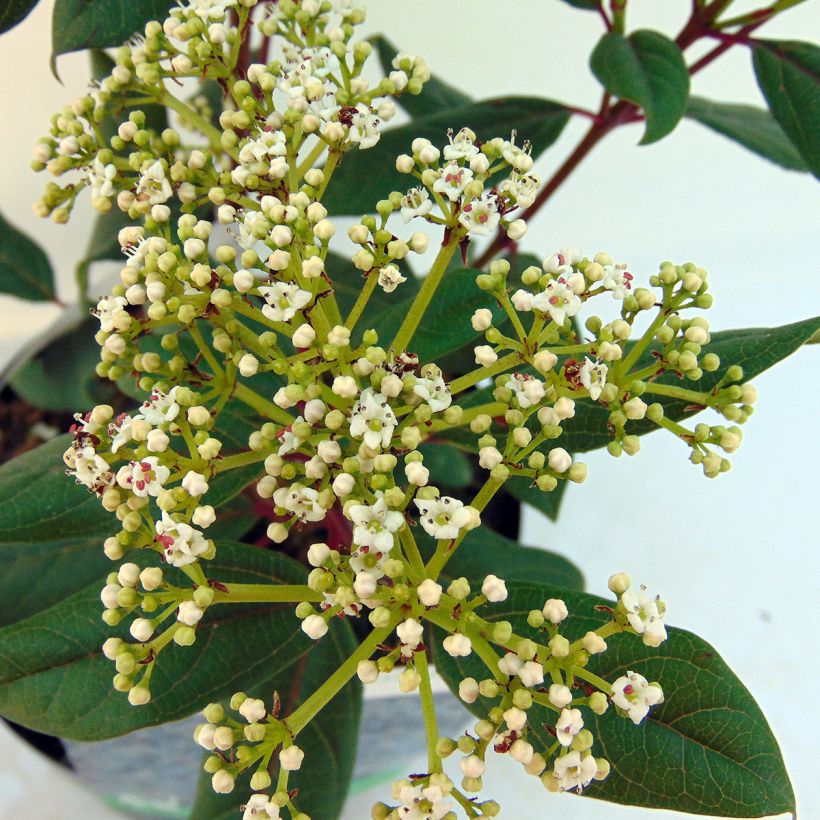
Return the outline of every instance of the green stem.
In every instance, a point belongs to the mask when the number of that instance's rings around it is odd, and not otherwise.
[[[571,667],[571,674],[593,685],[606,694],[611,694],[611,686],[607,681],[584,668],[576,667]]]
[[[261,603],[265,602],[298,603],[304,601],[319,602],[325,599],[322,593],[313,590],[305,585],[253,584],[229,584],[227,591],[215,590],[213,603]]]
[[[428,767],[430,772],[442,772],[442,762],[436,750],[439,733],[436,716],[428,663],[425,650],[414,655],[414,664],[420,677],[419,690],[423,713],[427,743],[428,759]]]
[[[345,327],[352,331],[362,314],[370,298],[374,292],[378,282],[378,276],[374,271],[370,271],[360,292],[344,324]]]
[[[486,367],[481,367],[454,380],[449,385],[451,394],[454,395],[473,386],[483,380],[503,372],[523,362],[521,354],[517,352],[512,352],[500,358],[494,363]]]
[[[707,405],[708,401],[707,394],[672,385],[662,384],[654,382],[646,382],[646,392],[662,396],[679,399],[700,405]]]
[[[430,271],[424,281],[400,328],[390,345],[390,349],[399,353],[406,349],[410,343],[435,293],[443,278],[449,264],[458,247],[459,241],[453,234],[449,234],[445,239]]]
[[[292,416],[272,402],[265,399],[249,388],[241,383],[237,383],[234,392],[234,397],[238,400],[257,410],[261,414],[286,426],[292,424],[294,420]]]
[[[399,531],[399,538],[405,553],[412,567],[418,574],[420,579],[425,578],[425,565],[409,525],[404,525]]]
[[[402,613],[393,613],[390,623],[381,629],[376,629],[362,642],[358,648],[303,704],[283,722],[294,737],[317,715],[355,674],[360,661],[369,659],[383,641],[388,637],[402,617]]]

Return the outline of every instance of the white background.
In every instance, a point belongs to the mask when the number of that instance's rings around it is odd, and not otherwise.
[[[712,642],[757,698],[780,741],[798,796],[800,816],[820,818],[820,795],[816,787],[817,664],[817,534],[820,530],[817,415],[819,348],[811,346],[757,380],[761,399],[730,473],[710,482],[686,461],[687,449],[669,436],[652,434],[637,458],[614,460],[601,451],[586,457],[591,473],[585,486],[570,488],[557,525],[531,513],[525,520],[523,541],[565,553],[583,568],[591,592],[604,593],[607,575],[622,568],[662,593],[670,606],[670,622],[693,630]],[[716,304],[710,316],[714,329],[780,324],[820,314],[817,255],[817,187],[809,176],[784,172],[694,123],[686,122],[656,146],[638,147],[640,125],[626,127],[606,138],[532,224],[524,247],[542,255],[569,244],[588,251],[607,250],[641,276],[651,275],[660,260],[695,261],[709,270]],[[387,34],[401,49],[425,55],[434,72],[476,97],[529,94],[595,108],[599,86],[586,68],[587,55],[602,30],[597,17],[552,0],[373,2],[365,32]],[[84,249],[91,213],[82,205],[67,228],[34,218],[30,208],[46,179],[28,172],[31,145],[46,128],[51,113],[86,87],[86,57],[72,54],[58,61],[64,88],[51,77],[48,66],[51,0],[45,0],[20,27],[0,39],[0,145],[0,211],[45,246],[58,274],[60,296],[73,300],[72,272]],[[681,816],[545,795],[540,785],[503,764],[490,767],[486,791],[505,805],[504,817],[533,820],[559,812],[564,819]],[[693,92],[721,100],[761,104],[747,52],[738,49],[695,77]],[[5,359],[57,313],[55,308],[0,300],[0,356]],[[675,32],[689,9],[689,0],[633,0],[629,24]],[[820,30],[818,3],[809,2],[764,29],[766,36],[808,38]],[[575,145],[587,124],[576,118],[536,165],[545,179]],[[65,818],[89,817],[69,796],[63,804]],[[363,804],[349,807],[348,820],[366,817]],[[19,765],[6,758],[7,776]]]

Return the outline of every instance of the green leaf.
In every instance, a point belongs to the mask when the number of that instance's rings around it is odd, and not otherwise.
[[[414,137],[426,137],[438,145],[446,143],[447,128],[471,127],[481,141],[499,136],[508,137],[511,130],[517,130],[520,141],[531,141],[533,157],[537,157],[558,138],[570,115],[565,107],[551,100],[522,97],[508,97],[467,104],[460,107],[443,110],[415,119],[411,123],[384,131],[377,145],[364,151],[356,149],[346,153],[334,174],[323,202],[331,214],[364,214],[373,211],[376,202],[394,190],[405,191],[415,184],[413,178],[395,170],[396,156],[408,151]]]
[[[138,728],[179,719],[240,690],[255,688],[275,668],[282,672],[292,667],[313,644],[299,629],[292,604],[224,604],[211,607],[197,630],[197,642],[191,647],[168,646],[158,661],[151,678],[152,702],[136,709],[110,685],[114,667],[101,653],[101,644],[112,634],[127,635],[126,625],[114,630],[102,623],[99,591],[104,583],[104,574],[96,582],[50,608],[0,630],[0,714],[35,730],[81,741],[118,736]],[[305,583],[305,568],[281,554],[243,544],[219,543],[216,558],[206,565],[210,577],[225,583]],[[176,570],[165,568],[173,582],[189,584]],[[143,552],[139,560],[150,560]]]
[[[3,8],[0,8],[0,34],[1,34],[13,28],[25,19],[37,4],[38,0],[6,0]]]
[[[820,47],[813,43],[797,41],[778,41],[756,40],[753,46],[753,61],[758,83],[766,98],[772,113],[800,153],[813,174],[820,177]]]
[[[687,389],[703,392],[711,390],[729,366],[736,364],[743,368],[745,380],[750,380],[793,353],[809,340],[820,327],[820,316],[775,328],[757,328],[723,331],[711,334],[711,341],[703,351],[716,353],[721,358],[721,367],[715,373],[705,373],[700,380],[685,382]],[[576,402],[576,415],[563,423],[564,432],[557,443],[574,453],[584,452],[606,446],[611,441],[607,428],[608,412],[602,405],[586,400]],[[642,397],[646,402],[657,401],[664,406],[665,416],[677,422],[698,412],[685,401],[647,394]],[[626,430],[637,435],[643,435],[658,428],[651,421],[631,422]],[[681,384],[674,375],[666,374],[658,379],[659,383]],[[651,354],[645,354],[639,361],[638,367],[651,363]]]
[[[807,171],[807,166],[782,129],[768,111],[747,105],[724,103],[693,96],[690,100],[686,112],[686,116],[733,140],[758,155],[788,170]]]
[[[95,372],[95,367],[100,358],[100,347],[93,336],[100,325],[95,318],[88,318],[52,342],[15,372],[11,384],[15,391],[32,406],[50,410],[73,411],[91,408],[97,404],[111,403],[117,394],[113,384],[98,377]]]
[[[530,478],[523,476],[513,476],[505,484],[503,488],[520,501],[531,505],[554,521],[558,518],[561,503],[568,484],[567,480],[560,480],[554,490],[550,492],[543,492],[533,485]]]
[[[592,751],[608,759],[613,767],[607,780],[590,784],[584,795],[621,804],[731,817],[757,817],[795,811],[795,799],[776,739],[755,700],[710,644],[687,631],[669,628],[669,639],[657,649],[647,649],[636,636],[621,634],[607,639],[609,651],[591,658],[587,669],[611,682],[627,671],[635,671],[661,684],[666,698],[639,727],[610,708],[602,718],[584,709],[584,721],[597,740]],[[533,635],[526,622],[528,611],[541,607],[548,597],[564,598],[571,614],[561,632],[572,640],[603,624],[608,617],[595,609],[612,603],[594,596],[531,583],[508,583],[510,595],[504,603],[492,606],[489,618],[510,620],[517,634]],[[434,662],[453,691],[464,676],[486,677],[486,668],[473,656],[453,659],[441,649],[441,634],[437,632],[433,640]],[[555,714],[537,705],[527,714],[531,741],[538,751],[553,745],[554,737],[545,728],[555,724]],[[485,716],[488,703],[481,700],[469,707],[474,714]]]
[[[431,78],[425,85],[421,94],[415,95],[405,92],[397,98],[399,105],[413,118],[423,117],[446,109],[455,108],[471,103],[471,97],[435,77]],[[378,35],[369,39],[375,48],[385,75],[389,74],[393,69],[392,61],[399,53],[393,44],[383,35]]]
[[[425,443],[416,448],[424,455],[424,466],[429,469],[431,483],[453,488],[462,488],[467,486],[472,482],[474,474],[472,464],[464,453],[447,444]]]
[[[355,676],[297,737],[297,743],[306,755],[302,767],[289,777],[289,789],[299,789],[295,803],[299,810],[315,818],[336,820],[342,809],[353,771],[361,712],[362,686]],[[282,699],[282,715],[289,714],[324,682],[356,648],[357,644],[352,630],[346,622],[338,622],[322,641],[315,643],[302,655],[297,664],[284,670],[276,669],[264,680],[257,683],[250,695],[269,699],[272,691],[278,691]],[[210,774],[202,773],[190,818],[201,818],[233,820],[239,816],[239,807],[246,803],[251,793],[248,777],[240,777],[232,794],[219,796],[212,790]],[[270,772],[275,784],[279,768],[272,766]]]
[[[79,50],[119,46],[136,33],[141,33],[146,23],[151,20],[163,21],[167,16],[169,8],[174,5],[172,0],[78,0],[56,0],[52,20],[52,67],[59,55]]]
[[[71,441],[71,436],[65,434],[0,466],[0,498],[4,499],[0,511],[0,625],[6,625],[28,617],[60,601],[100,576],[111,566],[102,549],[102,542],[116,527],[115,519],[101,507],[98,498],[66,477],[61,456]]]
[[[477,271],[468,267],[446,272],[432,305],[427,310],[409,346],[418,355],[422,363],[434,361],[445,354],[458,349],[480,336],[471,326],[470,317],[477,307],[487,307],[492,311],[494,322],[498,322],[505,314],[495,302],[489,303],[487,296],[476,284]],[[376,317],[372,324],[358,324],[361,329],[371,327],[378,332],[380,343],[386,346],[394,337],[407,314],[409,299],[394,303]]]
[[[56,301],[56,297],[53,272],[46,254],[32,239],[16,229],[0,215],[0,292],[31,301]]]
[[[660,33],[648,30],[638,30],[626,37],[616,32],[609,32],[602,37],[590,57],[590,67],[597,78],[611,94],[639,105],[643,109],[646,119],[646,128],[641,144],[649,144],[659,140],[672,131],[685,113],[689,92],[689,74],[681,51],[675,43]]]
[[[510,581],[535,582],[580,591],[585,585],[581,571],[567,559],[555,553],[539,548],[521,545],[487,527],[483,526],[469,532],[464,541],[445,567],[444,575],[450,578],[456,578],[463,575],[477,584],[488,574],[494,574]]]

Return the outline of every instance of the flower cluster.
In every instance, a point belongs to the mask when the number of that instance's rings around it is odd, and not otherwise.
[[[552,790],[582,789],[608,773],[607,761],[594,757],[585,715],[614,708],[637,724],[664,698],[660,688],[632,669],[610,683],[589,672],[588,663],[615,633],[631,633],[653,648],[665,640],[664,604],[619,574],[609,584],[619,597],[608,623],[579,637],[562,634],[568,607],[556,598],[528,614],[532,638],[514,633],[511,622],[486,620],[484,608],[507,599],[507,584],[496,575],[445,581],[442,572],[508,478],[525,477],[543,493],[587,477],[568,440],[584,413],[604,418],[597,441],[614,455],[637,453],[640,435],[655,424],[683,439],[708,477],[729,469],[723,453],[735,451],[756,394],[735,364],[701,386],[723,363],[709,351],[709,324],[691,311],[711,306],[705,270],[664,262],[645,288],[607,254],[563,250],[521,270],[500,258],[475,275],[474,295],[486,301],[470,316],[454,316],[477,366],[457,375],[416,353],[422,319],[452,276],[452,260],[475,240],[500,231],[515,243],[527,232],[523,214],[540,187],[529,145],[516,137],[481,140],[469,127],[450,131],[441,147],[419,137],[395,160],[398,171],[414,178],[407,190],[392,192],[346,231],[356,250],[347,263],[361,287],[349,304],[342,299],[351,279],[331,249],[338,228],[323,201],[344,154],[372,148],[396,110],[392,97],[420,93],[430,74],[421,58],[398,54],[388,75],[373,86],[361,72],[372,47],[353,36],[365,13],[355,2],[189,0],[117,52],[115,68],[91,93],[55,115],[50,133],[37,146],[34,166],[74,181],[48,184],[36,210],[63,222],[84,187],[101,213],[116,208],[130,222],[117,236],[125,257],[118,284],[97,302],[99,375],[148,396],[137,411],[119,414],[104,404],[77,418],[65,466],[119,520],[120,530],[103,544],[109,559],[123,562],[101,591],[105,623],[127,625],[133,641],[111,637],[103,649],[116,668],[114,683],[136,706],[150,701],[152,673],[165,647],[192,645],[212,606],[264,601],[294,604],[304,635],[318,641],[342,618],[362,618],[369,637],[311,700],[280,717],[280,705],[237,694],[231,703],[242,721],[211,705],[195,739],[213,754],[206,763],[217,792],[229,792],[240,774],[254,768],[245,817],[307,817],[297,809],[283,773],[272,795],[268,768],[275,753],[282,773],[300,769],[299,732],[351,677],[370,683],[396,668],[401,691],[418,691],[430,717],[429,625],[445,631],[443,653],[485,665],[480,676],[461,679],[459,696],[484,711],[472,735],[432,739],[429,772],[395,783],[393,805],[379,804],[373,817],[451,818],[456,806],[495,817],[497,803],[475,803],[488,750],[509,755]],[[219,517],[218,503],[250,483],[267,516],[269,542],[303,539],[310,572],[304,585],[224,584],[207,564],[219,548],[207,533]],[[475,454],[484,482],[472,499],[443,493],[420,445],[452,441]],[[225,91],[222,111],[211,110],[203,95],[182,100],[168,89],[196,76]],[[686,411],[709,407],[733,425],[681,424]],[[588,301],[599,296],[615,302],[619,318],[581,317]],[[177,126],[156,130],[150,109],[133,109],[136,100],[169,108]],[[440,251],[421,284],[409,262],[427,251],[432,236]],[[375,299],[398,306],[396,326],[374,320]],[[444,773],[442,759],[460,752],[461,787]],[[111,137],[102,126],[110,110],[132,109]],[[251,36],[263,39],[256,63],[249,59]]]

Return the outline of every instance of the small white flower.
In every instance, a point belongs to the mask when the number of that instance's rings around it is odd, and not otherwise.
[[[631,292],[633,275],[629,273],[625,264],[603,266],[604,275],[600,283],[605,288],[611,291],[615,299],[622,300]]]
[[[460,762],[460,766],[463,774],[466,777],[476,778],[481,777],[485,770],[485,764],[483,760],[476,755],[470,755],[463,758]]]
[[[181,483],[183,488],[193,497],[198,497],[208,492],[209,485],[203,474],[193,471],[189,471],[183,478]]]
[[[577,788],[579,792],[593,780],[597,771],[597,764],[595,758],[591,755],[582,758],[580,751],[572,751],[560,757],[554,763],[554,777],[560,790],[565,791]]]
[[[408,657],[412,656],[413,652],[422,641],[423,635],[423,626],[416,620],[412,618],[408,618],[396,627],[396,632],[402,644],[402,653]]]
[[[471,319],[471,324],[473,329],[478,332],[482,332],[488,329],[492,325],[493,319],[493,314],[489,309],[481,308],[475,311]]]
[[[484,580],[482,584],[482,594],[486,597],[488,601],[494,603],[503,602],[508,596],[508,592],[504,581],[491,573]]]
[[[177,388],[173,387],[167,395],[158,390],[152,391],[151,398],[142,405],[141,412],[136,418],[143,418],[149,425],[158,426],[174,420],[179,414],[180,407],[176,400]]]
[[[608,369],[606,365],[597,361],[593,361],[589,357],[585,357],[585,361],[579,371],[579,377],[581,385],[589,391],[590,398],[597,401],[601,394],[606,383]]]
[[[380,269],[378,277],[378,285],[387,293],[391,293],[397,289],[398,285],[406,281],[406,277],[402,275],[399,269],[396,265],[388,264]]]
[[[460,633],[456,633],[445,638],[443,642],[443,647],[448,654],[453,657],[465,657],[471,654],[472,650],[472,645],[469,637]]]
[[[199,556],[208,551],[210,544],[204,537],[202,532],[182,522],[175,522],[168,512],[163,512],[161,520],[156,523],[157,540],[163,548],[166,560],[169,564],[179,567],[193,563]]]
[[[475,678],[469,677],[460,681],[458,689],[460,699],[466,703],[472,703],[477,700],[479,693],[479,685]]]
[[[515,373],[509,378],[504,386],[512,391],[521,409],[526,409],[540,402],[546,395],[544,383],[540,380],[533,377],[527,374],[521,374]]]
[[[122,296],[104,296],[98,302],[95,308],[92,312],[100,320],[100,329],[107,333],[126,329],[131,322],[131,318],[126,309],[128,305],[127,299]]]
[[[245,806],[242,820],[266,820],[277,820],[281,817],[279,806],[264,794],[253,794],[248,800]]]
[[[582,730],[584,725],[582,713],[579,709],[573,708],[564,708],[561,713],[556,724],[556,736],[561,745],[568,746],[572,743],[573,738]]]
[[[646,587],[642,585],[637,589],[631,587],[624,592],[621,597],[621,602],[627,614],[627,619],[634,630],[642,636],[643,642],[646,646],[655,647],[659,646],[667,637],[664,621],[666,610],[666,605],[659,596],[651,597],[646,594]]]
[[[498,359],[498,355],[490,345],[479,345],[474,348],[474,359],[477,364],[485,367],[494,364]]]
[[[517,675],[523,666],[524,662],[516,653],[508,653],[498,660],[498,667],[501,672],[511,677]]]
[[[443,590],[442,586],[430,578],[426,578],[417,588],[417,595],[422,604],[428,607],[432,607],[437,606],[440,600]]]
[[[304,633],[310,638],[314,640],[318,640],[328,632],[328,624],[322,616],[315,614],[311,614],[302,621],[301,628]]]
[[[459,531],[471,522],[472,515],[469,510],[460,500],[445,496],[437,500],[433,499],[427,500],[413,499],[421,515],[420,522],[425,531],[434,538],[441,540],[451,540],[457,538]]]
[[[273,498],[276,505],[285,509],[303,521],[320,521],[324,519],[326,511],[319,503],[319,494],[317,490],[311,487],[305,487],[297,482],[287,487],[280,487],[273,493]]]
[[[612,685],[611,700],[614,705],[626,712],[629,718],[637,725],[645,718],[652,706],[662,703],[664,699],[664,695],[660,686],[656,684],[650,684],[644,677],[637,673],[630,671],[625,675],[618,678]]]
[[[433,204],[426,189],[417,187],[410,190],[401,200],[401,215],[405,224],[410,222],[410,220],[417,216],[424,216],[432,210]]]
[[[413,392],[423,400],[426,401],[434,412],[440,412],[448,408],[452,402],[452,397],[448,386],[441,375],[434,378],[419,378],[413,387]]]
[[[500,217],[496,198],[492,193],[486,192],[478,199],[474,199],[464,206],[459,217],[459,222],[466,227],[471,235],[478,236],[487,236],[499,225]]]
[[[204,615],[204,611],[192,601],[185,601],[180,603],[177,615],[177,620],[182,623],[188,626],[195,626],[201,619]]]
[[[157,160],[141,173],[136,192],[138,199],[146,199],[152,205],[165,203],[172,195],[173,190],[166,176],[164,168],[161,162]]]
[[[263,720],[267,712],[263,700],[251,698],[246,698],[240,706],[238,711],[245,719],[249,723],[255,723]]]
[[[564,601],[560,599],[548,599],[545,603],[542,609],[542,613],[546,619],[552,623],[557,625],[567,618],[568,614],[568,610]]]
[[[488,446],[480,448],[479,453],[479,464],[483,469],[491,470],[503,461],[503,456],[497,448],[492,446]]]
[[[452,162],[440,170],[438,179],[434,182],[433,189],[435,192],[444,194],[453,202],[461,198],[465,188],[473,180],[473,172],[468,168],[462,167]]]
[[[64,454],[63,458],[67,468],[67,473],[75,477],[77,483],[84,485],[91,491],[100,493],[114,483],[114,476],[108,464],[102,456],[98,455],[91,445],[80,446],[75,442]]]
[[[379,670],[377,664],[371,660],[361,660],[357,666],[357,675],[362,682],[362,683],[369,684],[375,683],[379,676]]]
[[[93,165],[89,167],[87,173],[88,181],[92,189],[92,200],[99,197],[110,198],[115,194],[116,190],[113,182],[117,176],[117,168],[112,164],[104,165],[97,157]]]
[[[548,693],[548,697],[551,704],[561,709],[569,705],[573,698],[571,691],[567,686],[560,684],[551,684]]]
[[[377,450],[382,447],[387,448],[398,423],[396,417],[385,396],[369,387],[362,391],[357,402],[352,409],[350,421],[350,433],[352,437],[362,439],[371,450]]]
[[[393,783],[392,792],[393,798],[399,800],[402,804],[397,810],[396,816],[402,820],[440,820],[450,813],[452,805],[451,801],[445,799],[451,788],[442,788],[440,784],[424,786],[421,782],[415,785],[410,780],[401,780]]]
[[[533,307],[546,314],[558,325],[563,325],[568,317],[576,315],[582,307],[582,301],[562,279],[555,279],[550,281],[544,291],[535,296],[532,303]]]
[[[157,457],[148,457],[140,461],[133,461],[119,469],[116,477],[117,483],[125,489],[131,490],[135,496],[142,497],[152,496],[156,497],[163,488],[164,483],[168,480],[170,473],[169,468],[159,464]]]
[[[304,758],[304,753],[297,745],[291,745],[279,751],[279,759],[282,769],[288,771],[295,771],[300,769]]]
[[[526,724],[527,716],[527,712],[514,706],[503,712],[503,716],[504,720],[511,731],[517,732],[523,729]]]
[[[381,553],[389,552],[393,548],[394,542],[394,534],[404,525],[404,517],[401,512],[389,510],[381,492],[379,492],[373,505],[353,504],[348,508],[347,514],[354,525],[353,536],[353,543],[360,547],[369,547]]]
[[[276,322],[287,322],[295,316],[297,311],[309,304],[313,297],[310,292],[301,289],[294,283],[276,282],[269,286],[260,286],[257,291],[265,300],[266,304],[262,306],[262,312],[270,320]]]
[[[470,159],[478,154],[479,148],[475,144],[476,135],[470,128],[462,127],[455,136],[449,133],[449,145],[444,147],[444,159],[449,160]]]
[[[526,661],[518,674],[523,684],[527,687],[532,687],[544,683],[544,670],[542,665],[535,661]]]
[[[373,147],[378,143],[381,134],[379,128],[380,118],[365,105],[360,102],[356,107],[356,112],[352,117],[352,122],[349,134],[349,140],[363,150]]]

